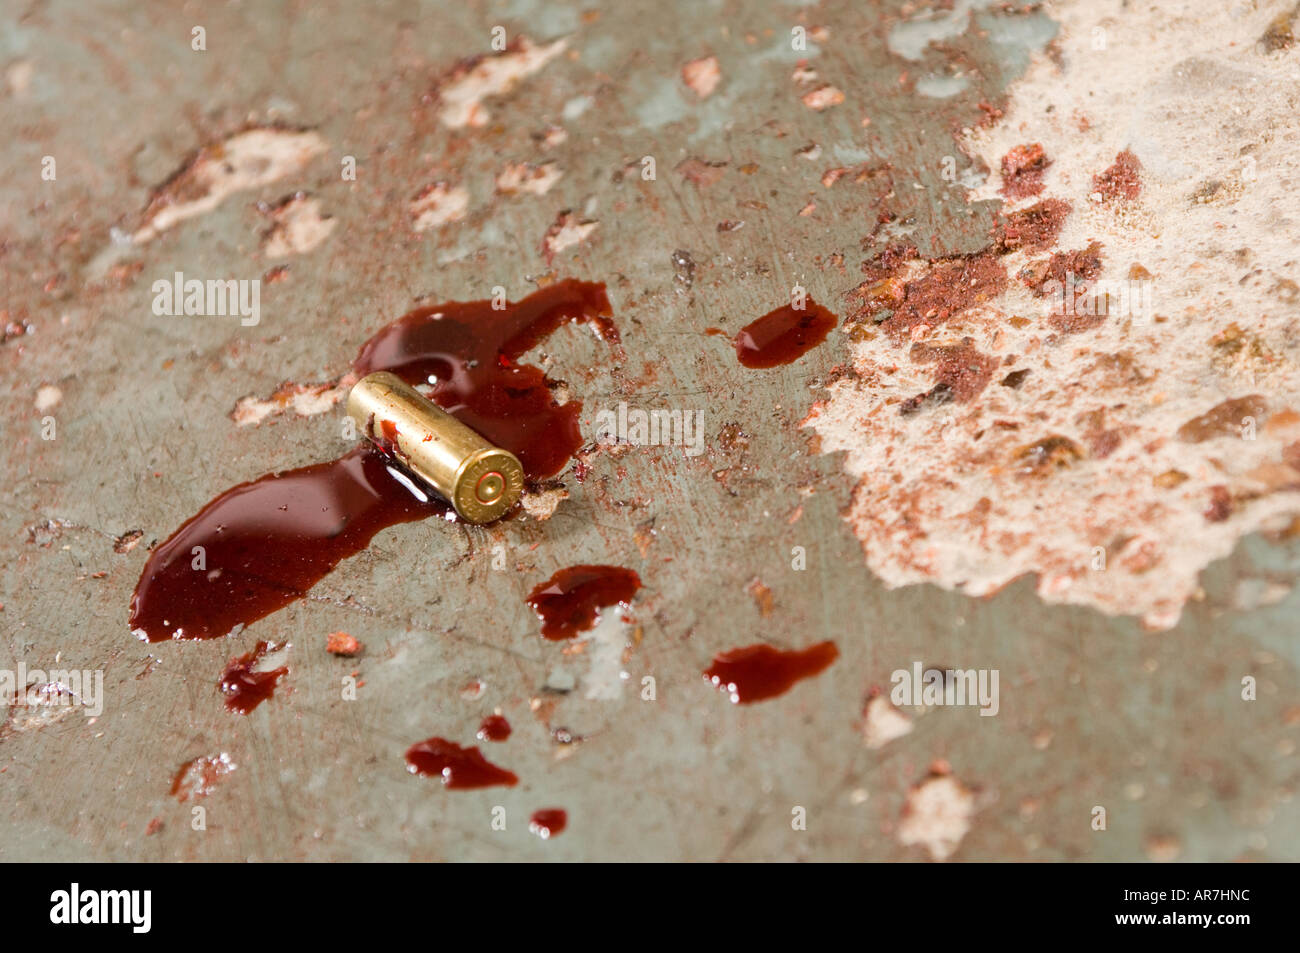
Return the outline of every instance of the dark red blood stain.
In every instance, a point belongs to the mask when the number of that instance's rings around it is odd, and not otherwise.
[[[256,671],[255,667],[269,651],[279,648],[271,646],[265,641],[259,641],[252,652],[237,657],[228,664],[219,682],[220,691],[226,696],[225,706],[228,710],[245,715],[271,697],[277,684],[288,672],[287,666],[264,671]]]
[[[545,840],[562,833],[567,825],[567,813],[564,809],[544,809],[536,811],[530,816],[530,831]]]
[[[727,651],[714,657],[713,663],[704,673],[705,678],[730,697],[732,702],[742,704],[755,702],[785,694],[796,682],[820,674],[838,658],[838,649],[832,641],[825,641],[801,650],[780,650],[764,643]]]
[[[514,786],[519,781],[515,774],[490,763],[481,753],[477,747],[465,748],[441,738],[433,737],[412,746],[405,755],[409,771],[418,775],[439,777],[448,789],[473,789],[494,786]]]
[[[504,716],[494,714],[484,718],[477,733],[477,737],[481,740],[495,742],[502,742],[508,739],[512,731],[511,725]]]
[[[561,405],[553,398],[542,369],[515,361],[563,324],[587,321],[601,339],[617,346],[619,336],[610,318],[611,309],[602,284],[564,279],[495,311],[490,300],[442,304],[415,310],[382,329],[363,346],[352,366],[359,376],[382,370],[394,373],[411,385],[432,384],[432,399],[486,438],[517,455],[529,479],[541,479],[558,473],[582,444],[579,422],[582,402],[573,400]]]
[[[618,605],[627,605],[641,586],[639,576],[632,570],[615,566],[581,565],[559,570],[548,580],[533,589],[527,601],[542,621],[542,635],[549,640],[562,640],[571,638],[593,626],[600,608]]]
[[[378,531],[393,524],[448,514],[449,506],[435,499],[423,503],[398,481],[381,453],[361,446],[336,461],[272,475],[233,488],[210,502],[150,555],[131,601],[130,625],[137,634],[151,642],[220,637],[265,616],[302,596],[341,560],[362,550]],[[201,563],[193,548],[203,548]]]
[[[221,637],[302,597],[341,560],[361,551],[378,531],[401,522],[455,516],[437,497],[421,502],[380,452],[364,446],[335,461],[272,475],[233,488],[210,502],[149,556],[131,601],[130,624],[134,632],[150,641]],[[515,363],[520,356],[564,323],[586,321],[605,342],[619,344],[603,285],[565,279],[497,311],[486,301],[447,304],[416,310],[380,330],[364,345],[353,366],[358,375],[387,369],[412,384],[435,381],[433,399],[495,443],[517,454],[530,481],[556,474],[581,446],[579,400],[558,405],[540,368]]]
[[[832,312],[807,298],[803,309],[797,309],[791,304],[784,305],[764,315],[743,328],[733,340],[740,364],[750,368],[770,368],[791,363],[825,340],[837,323],[837,318]]]

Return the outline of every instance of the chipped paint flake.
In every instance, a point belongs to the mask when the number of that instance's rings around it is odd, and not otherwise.
[[[556,511],[561,502],[569,498],[569,491],[562,486],[557,485],[525,490],[521,497],[521,503],[526,513],[535,520],[542,521],[550,519]]]
[[[564,250],[582,243],[598,226],[598,222],[581,219],[570,211],[566,210],[560,213],[544,235],[542,249],[548,263],[558,254]]]
[[[805,106],[816,111],[821,111],[840,104],[844,101],[845,97],[843,92],[835,86],[829,85],[823,85],[806,93],[800,98]]]
[[[912,729],[912,719],[891,704],[888,698],[883,695],[876,695],[868,700],[864,707],[862,723],[862,735],[864,743],[868,748],[877,749],[910,733]]]
[[[321,200],[299,193],[280,204],[270,212],[273,224],[263,239],[262,251],[266,258],[281,258],[312,251],[327,239],[338,223],[331,217],[321,215]]]
[[[409,206],[414,231],[421,232],[463,219],[468,208],[469,198],[468,192],[464,187],[451,185],[443,180],[424,187]]]
[[[701,99],[706,99],[715,91],[721,79],[721,72],[719,62],[715,56],[706,56],[689,62],[683,66],[681,71],[683,80],[695,93]]]
[[[945,861],[956,851],[964,837],[969,831],[975,808],[974,794],[948,773],[929,777],[911,789],[907,797],[897,832],[899,842],[905,846],[919,845],[925,848],[933,861]]]
[[[852,372],[834,383],[806,421],[858,481],[847,516],[871,569],[891,587],[928,581],[975,596],[989,595],[1020,576],[1034,575],[1042,599],[1139,617],[1152,629],[1174,626],[1206,565],[1229,554],[1243,534],[1285,526],[1300,512],[1300,452],[1287,454],[1300,440],[1300,342],[1290,330],[1300,316],[1295,253],[1283,223],[1300,219],[1300,155],[1286,145],[1300,130],[1300,121],[1286,103],[1287,59],[1263,54],[1255,43],[1264,21],[1210,5],[1175,17],[1157,8],[1127,8],[1124,29],[1154,39],[1150,55],[1135,59],[1122,42],[1095,49],[1096,29],[1119,22],[1119,1],[1049,3],[1047,12],[1061,23],[1057,56],[1039,55],[1011,92],[1004,116],[963,134],[963,147],[994,173],[969,198],[1002,202],[1001,223],[989,248],[969,259],[930,262],[898,249],[867,264],[868,280],[849,294]],[[1026,143],[1044,147],[1032,164],[1043,193],[1019,198],[1001,175],[1023,172]]]
[[[54,385],[43,385],[36,392],[35,407],[38,412],[44,413],[57,407],[63,397],[62,389]]]
[[[298,172],[328,147],[326,141],[314,131],[302,132],[269,127],[250,129],[232,136],[220,143],[203,149],[155,192],[143,216],[143,222],[132,237],[136,244],[146,243],[178,223],[213,210],[233,194],[265,186]]]
[[[562,172],[556,164],[552,162],[537,164],[522,162],[508,163],[495,178],[497,191],[503,194],[511,194],[526,193],[536,195],[545,195],[562,176]]]
[[[565,50],[568,41],[562,38],[539,47],[526,37],[520,37],[506,50],[491,56],[477,57],[455,67],[442,82],[439,91],[439,118],[448,128],[482,127],[489,121],[490,114],[483,101],[506,94],[521,80],[537,72]]]
[[[335,382],[311,384],[286,382],[267,398],[248,395],[239,399],[229,417],[239,426],[255,426],[273,417],[288,413],[301,417],[314,416],[329,411],[346,397],[355,381],[355,375],[350,374]]]

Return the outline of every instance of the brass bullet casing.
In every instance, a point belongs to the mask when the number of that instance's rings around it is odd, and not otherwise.
[[[522,494],[524,477],[521,464],[512,453],[497,447],[390,372],[374,372],[356,382],[347,399],[347,413],[369,439],[390,454],[452,504],[459,515],[471,523],[487,523],[499,518],[515,504]]]

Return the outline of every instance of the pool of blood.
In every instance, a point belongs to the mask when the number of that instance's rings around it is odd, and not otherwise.
[[[302,597],[340,561],[362,550],[377,532],[394,524],[437,516],[455,519],[448,505],[427,495],[394,461],[366,445],[334,461],[271,475],[235,487],[211,501],[150,554],[131,600],[130,625],[136,635],[151,642],[224,636]],[[558,473],[581,446],[580,401],[555,402],[540,368],[517,363],[521,355],[566,322],[588,322],[603,341],[619,346],[603,284],[564,280],[495,311],[490,301],[454,303],[418,309],[379,330],[362,348],[352,368],[360,375],[387,369],[412,384],[431,384],[433,400],[520,459],[527,478],[534,481]]]
[[[806,297],[802,310],[788,304],[771,311],[742,328],[733,341],[740,364],[750,368],[770,368],[791,363],[825,340],[837,323],[836,315]]]
[[[530,817],[530,831],[545,840],[563,832],[567,825],[567,812],[561,808],[536,810]]]
[[[593,627],[599,610],[604,607],[628,604],[641,586],[639,576],[632,570],[616,566],[580,565],[559,570],[548,580],[533,589],[527,601],[542,622],[542,635],[549,640],[566,640]]]
[[[797,682],[821,673],[838,658],[838,650],[833,641],[825,641],[801,650],[782,650],[766,644],[758,644],[717,654],[711,666],[704,671],[704,677],[738,704],[750,703],[782,695]]]
[[[253,651],[232,660],[227,666],[218,684],[228,710],[245,716],[264,701],[271,697],[277,684],[288,672],[287,666],[258,672],[255,668],[268,652],[278,648],[270,646],[267,641],[259,641]]]
[[[422,776],[438,777],[448,789],[474,789],[495,786],[514,786],[519,781],[515,774],[489,762],[477,747],[465,748],[440,737],[433,737],[409,747],[405,755],[409,771]]]
[[[489,440],[517,455],[529,479],[537,479],[558,473],[582,444],[579,422],[582,402],[572,400],[560,406],[553,398],[541,368],[517,362],[521,356],[565,323],[587,321],[600,338],[617,347],[619,342],[603,284],[567,280],[552,284],[501,310],[494,310],[490,300],[450,303],[415,310],[382,329],[366,342],[352,366],[358,376],[387,370],[412,385],[430,385],[431,399]]]
[[[512,731],[512,727],[504,716],[493,714],[484,718],[477,733],[477,737],[481,740],[495,742],[502,742],[508,739]]]

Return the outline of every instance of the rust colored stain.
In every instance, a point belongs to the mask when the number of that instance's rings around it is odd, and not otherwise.
[[[1012,147],[1001,160],[1001,169],[1003,182],[1002,193],[1010,199],[1025,199],[1039,194],[1044,188],[1042,179],[1047,167],[1051,164],[1040,142]]]
[[[1100,274],[1102,265],[1101,251],[1102,247],[1099,242],[1091,242],[1086,249],[1053,253],[1050,258],[1038,260],[1026,265],[1019,275],[1020,280],[1039,298],[1062,292],[1070,275],[1078,282],[1092,280]]]
[[[1058,198],[1049,198],[1025,209],[1000,216],[993,235],[996,247],[1002,252],[1021,251],[1029,253],[1046,251],[1055,244],[1066,217],[1072,208],[1069,202]]]
[[[1102,195],[1103,201],[1125,200],[1130,201],[1135,200],[1141,192],[1141,163],[1133,153],[1127,149],[1118,153],[1114,163],[1101,173],[1093,177],[1093,189]]]
[[[971,338],[965,337],[959,344],[934,346],[919,344],[912,348],[911,358],[918,363],[934,364],[936,371],[936,387],[944,387],[954,402],[964,403],[974,399],[987,387],[1000,363],[995,357],[978,352]]]
[[[1200,443],[1217,437],[1241,435],[1248,418],[1260,424],[1267,411],[1268,405],[1263,395],[1253,394],[1223,401],[1204,413],[1188,421],[1179,428],[1176,434],[1177,439],[1186,443]]]
[[[936,260],[924,275],[905,284],[902,289],[902,295],[891,315],[882,322],[883,329],[893,338],[900,341],[908,338],[914,329],[924,325],[931,329],[943,324],[954,316],[976,305],[993,299],[1006,289],[1008,277],[1005,269],[995,255],[984,252],[974,255],[953,259]]]

